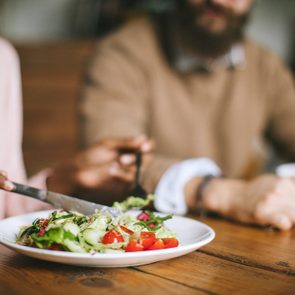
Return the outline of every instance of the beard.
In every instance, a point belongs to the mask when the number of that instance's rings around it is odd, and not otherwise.
[[[180,0],[178,2],[179,9],[178,16],[178,21],[184,41],[189,47],[200,55],[214,58],[222,55],[229,51],[233,44],[240,42],[244,37],[244,33],[245,27],[248,21],[251,9],[247,13],[241,14],[236,13],[229,8],[216,4],[209,0],[205,0],[203,4],[193,6],[188,4],[188,1]],[[208,9],[219,14],[219,16],[223,18],[226,24],[224,29],[218,31],[210,30],[210,23],[206,25],[202,24],[198,21],[201,17]]]

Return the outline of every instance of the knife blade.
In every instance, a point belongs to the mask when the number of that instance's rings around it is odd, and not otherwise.
[[[96,210],[109,212],[111,215],[116,216],[122,213],[120,210],[103,205],[76,198],[58,193],[40,189],[26,185],[14,182],[13,181],[14,188],[11,192],[17,193],[29,197],[48,203],[52,205],[56,208],[61,208],[68,211],[76,211],[86,215],[94,214]]]

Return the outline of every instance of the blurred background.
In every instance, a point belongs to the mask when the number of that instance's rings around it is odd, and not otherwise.
[[[85,66],[97,39],[112,31],[130,17],[143,12],[158,13],[173,8],[174,0],[28,0],[0,0],[0,35],[11,41],[19,53],[22,70],[24,106],[24,154],[29,176],[44,167],[48,166],[76,152],[79,147],[79,133],[77,111],[77,100],[80,84]],[[295,0],[257,0],[248,29],[248,34],[277,53],[295,72]]]
[[[63,40],[71,40],[83,38],[94,38],[105,34],[115,28],[129,16],[140,11],[159,12],[172,8],[174,1],[170,0],[60,0],[0,0],[0,34],[5,37],[16,42],[43,42]],[[253,14],[248,30],[249,35],[258,40],[278,53],[287,62],[292,65],[294,64],[295,40],[295,1],[291,0],[259,0],[256,5]]]

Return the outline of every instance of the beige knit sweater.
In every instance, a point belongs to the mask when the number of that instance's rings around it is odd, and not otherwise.
[[[166,61],[151,23],[148,19],[142,18],[131,22],[99,43],[88,72],[88,78],[83,89],[82,104],[84,142],[87,146],[105,137],[122,137],[146,134],[156,140],[156,156],[144,176],[144,181],[147,188],[152,192],[163,173],[171,164],[183,159],[195,157],[208,157],[214,160],[228,176],[236,177],[247,176],[256,172],[263,153],[261,149],[266,129],[270,129],[273,140],[295,160],[295,94],[292,76],[276,56],[249,40],[245,40],[246,63],[243,68],[221,70],[213,73],[199,72],[183,75],[172,69]]]

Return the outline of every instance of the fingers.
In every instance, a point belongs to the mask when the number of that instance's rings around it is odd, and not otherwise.
[[[136,156],[133,152],[133,154],[127,153],[129,154],[124,154],[120,156],[119,157],[118,161],[121,165],[126,166],[130,166],[135,164],[136,162]],[[145,168],[150,162],[152,158],[152,154],[150,153],[145,153],[147,154],[143,154],[142,159],[142,168],[145,169]]]
[[[118,155],[116,151],[105,146],[99,145],[94,145],[78,155],[74,161],[76,165],[80,168],[84,167],[88,167],[96,165],[102,165],[106,163],[115,160]]]
[[[1,170],[0,171],[0,176],[7,178],[8,176],[6,172],[7,171]]]
[[[292,228],[293,224],[292,220],[286,215],[278,213],[279,214],[273,214],[266,217],[265,217],[263,222],[259,222],[259,224],[264,225],[270,225],[280,230],[287,231],[285,230],[289,230]]]
[[[292,228],[293,224],[290,218],[287,216],[281,214],[277,214],[272,217],[270,221],[270,224],[276,227],[281,230],[290,230]]]
[[[154,148],[155,144],[153,139],[148,139],[146,135],[139,135],[139,136],[131,138],[125,138],[105,139],[98,143],[111,149],[115,149],[121,153],[131,153],[139,150],[143,152],[143,153],[152,152]]]
[[[117,179],[118,179],[127,183],[131,183],[134,181],[135,175],[135,167],[133,166],[125,167],[120,165],[116,163],[115,163],[111,166],[110,171],[110,175],[111,175]]]
[[[14,186],[12,182],[8,180],[6,171],[0,170],[0,188],[7,191],[10,191],[14,189]]]
[[[290,230],[295,224],[295,186],[293,181],[289,178],[278,178],[274,176],[264,175],[259,177],[247,184],[245,197],[243,200],[241,211],[246,213],[249,217],[248,222],[254,222],[261,225],[270,225],[281,230]]]
[[[129,166],[135,164],[136,159],[136,155],[134,154],[124,154],[119,157],[119,163],[125,166]]]
[[[130,138],[121,138],[105,139],[99,142],[99,145],[102,145],[110,149],[113,149],[118,150],[121,152],[133,152],[137,150],[140,146],[146,139],[145,137],[141,136],[142,137]]]
[[[153,139],[149,138],[149,139],[145,137],[145,140],[137,140],[138,145],[139,143],[139,148],[142,153],[150,153],[154,151],[155,147],[155,141]]]
[[[268,196],[258,204],[254,213],[255,219],[258,224],[263,225],[270,225],[277,228],[281,230],[290,230],[295,223],[295,195],[284,195],[280,196],[280,195],[273,194]]]
[[[112,162],[102,166],[92,167],[77,171],[74,177],[76,182],[79,187],[84,187],[89,189],[100,188],[105,188],[115,186],[118,181],[125,183],[132,183],[134,179],[135,175],[135,167],[133,166],[129,167],[125,167],[116,162]]]
[[[133,138],[127,138],[105,139],[94,145],[78,155],[72,160],[73,164],[77,166],[78,169],[88,168],[92,166],[101,165],[114,161],[116,158],[122,165],[129,166],[135,164],[135,157],[134,153],[137,151],[140,151],[144,154],[143,159],[144,164],[145,162],[145,154],[151,153],[154,149],[155,144],[153,139],[148,139],[145,135],[141,135]]]
[[[74,187],[80,187],[95,188],[102,187],[115,180],[127,183],[133,182],[135,175],[135,152],[141,150],[143,154],[142,163],[142,169],[144,170],[151,157],[151,152],[154,147],[154,141],[149,139],[145,135],[132,138],[110,139],[106,139],[91,147],[77,155],[74,159],[65,160],[58,168],[62,171],[66,171],[71,184]],[[52,180],[50,184],[54,183]]]

